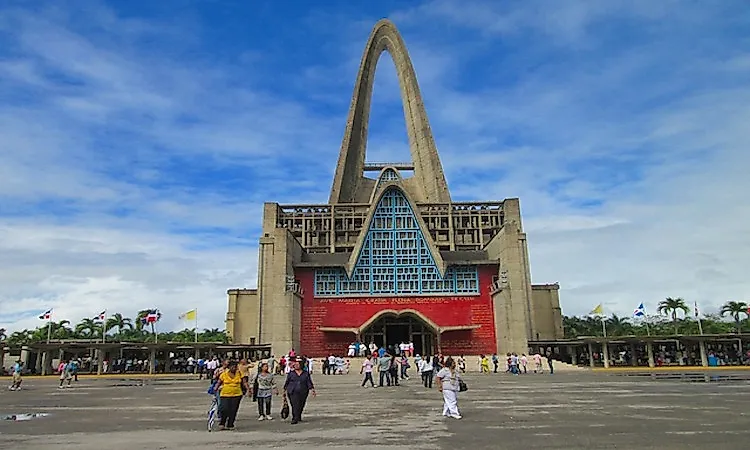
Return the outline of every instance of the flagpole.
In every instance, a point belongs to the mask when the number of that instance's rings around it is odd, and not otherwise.
[[[106,310],[105,310],[103,315],[102,330],[102,343],[105,343],[106,327],[107,320],[106,319]]]
[[[605,338],[607,337],[606,328],[606,323],[605,318],[604,316],[600,316],[600,318],[602,322],[603,333],[603,337]]]
[[[699,332],[702,336],[703,335],[702,322],[699,316],[699,310],[697,305],[697,301],[694,301],[694,315],[698,323],[699,328]]]
[[[198,319],[197,308],[195,308],[195,341],[197,344],[198,340]]]
[[[48,329],[47,340],[47,344],[51,343],[50,342],[51,336],[51,332],[52,314],[50,311],[50,315],[48,321]]]

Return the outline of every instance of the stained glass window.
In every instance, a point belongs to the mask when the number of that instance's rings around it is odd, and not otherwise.
[[[337,268],[318,268],[315,273],[315,295],[320,296],[335,296],[351,294],[410,294],[433,293],[479,293],[477,270],[475,266],[452,266],[447,269],[445,277],[441,277],[424,236],[420,229],[414,212],[402,192],[396,188],[391,188],[383,196],[377,206],[354,269],[352,277],[348,278],[344,270]]]

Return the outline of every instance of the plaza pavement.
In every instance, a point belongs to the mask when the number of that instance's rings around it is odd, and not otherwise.
[[[132,383],[119,377],[83,378],[70,389],[57,390],[55,378],[27,378],[23,392],[0,391],[0,415],[42,412],[50,416],[17,422],[0,419],[0,449],[169,449],[242,448],[324,448],[457,449],[681,449],[746,449],[750,440],[750,383],[744,381],[721,383],[692,383],[676,380],[661,381],[583,371],[548,375],[511,376],[470,374],[465,377],[471,390],[461,395],[459,403],[464,418],[460,421],[441,418],[442,398],[436,389],[426,390],[414,379],[394,388],[360,389],[358,374],[335,376],[314,375],[319,396],[309,401],[303,423],[293,426],[279,418],[280,398],[274,398],[274,421],[257,422],[255,404],[243,400],[235,432],[206,432],[205,413],[209,402],[204,381],[156,378],[141,386],[114,386]]]

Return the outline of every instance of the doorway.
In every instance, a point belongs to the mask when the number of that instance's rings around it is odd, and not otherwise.
[[[383,315],[365,329],[361,335],[365,344],[373,342],[379,347],[384,347],[390,351],[397,347],[402,342],[413,342],[415,354],[425,355],[426,354],[433,354],[433,351],[436,347],[435,334],[430,326],[414,314],[405,313],[400,315],[390,314]]]

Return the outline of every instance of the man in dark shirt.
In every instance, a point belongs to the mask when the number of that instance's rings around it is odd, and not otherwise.
[[[310,392],[314,398],[316,394],[310,373],[301,369],[303,364],[295,359],[288,362],[292,365],[292,369],[287,376],[284,386],[284,391],[285,395],[289,400],[292,412],[292,417],[291,424],[298,424],[302,419],[302,413]]]

